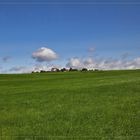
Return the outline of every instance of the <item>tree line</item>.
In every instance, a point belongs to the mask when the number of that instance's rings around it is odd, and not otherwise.
[[[42,70],[38,71],[32,71],[32,73],[40,73],[53,72],[70,72],[74,71],[72,72],[77,71],[85,72],[88,71],[100,71],[97,69],[88,70],[87,68],[82,68],[81,70],[72,68],[66,69],[68,68],[57,69],[59,68],[53,68],[49,71]]]

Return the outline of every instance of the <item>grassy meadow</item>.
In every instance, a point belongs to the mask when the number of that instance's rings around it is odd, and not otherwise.
[[[47,73],[21,74],[7,74],[0,75],[0,140],[66,140],[136,140],[140,140],[140,70],[123,70],[121,71],[108,71],[86,72],[69,72]]]

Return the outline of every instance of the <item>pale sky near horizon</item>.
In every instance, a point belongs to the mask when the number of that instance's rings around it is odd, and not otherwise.
[[[18,2],[15,0],[1,0],[0,3],[0,73],[17,73],[28,72],[35,69],[46,69],[51,66],[80,68],[85,67],[89,68],[114,69],[133,69],[140,68],[140,4],[138,0],[133,1],[131,0],[123,0],[123,2],[118,0],[112,1],[115,3],[110,3],[110,1],[98,1],[101,3],[96,3],[96,1],[89,0],[85,2],[84,0],[78,0],[74,2],[69,0],[68,3],[58,0],[49,1],[41,0],[40,3],[36,0],[30,0],[30,4],[25,0]]]

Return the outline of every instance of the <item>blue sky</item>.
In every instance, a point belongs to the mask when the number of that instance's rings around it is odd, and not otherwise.
[[[29,67],[38,64],[45,65],[49,63],[57,65],[65,66],[71,58],[76,58],[81,59],[90,57],[95,57],[91,59],[109,59],[107,58],[119,59],[121,55],[126,53],[129,54],[127,61],[138,58],[140,57],[140,4],[79,4],[63,4],[65,3],[59,4],[22,4],[18,3],[12,4],[4,4],[0,3],[0,67],[3,72],[14,67],[21,66],[25,66]],[[43,47],[49,48],[60,56],[58,60],[39,62],[32,58],[32,53]],[[94,48],[94,52],[88,52],[88,48]],[[9,61],[3,61],[3,57],[9,57]]]

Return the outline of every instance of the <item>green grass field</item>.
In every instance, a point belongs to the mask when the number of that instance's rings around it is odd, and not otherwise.
[[[0,140],[46,140],[94,140],[140,140],[140,70],[128,70],[126,71],[108,71],[86,72],[43,73],[41,74],[26,74],[0,75]]]

